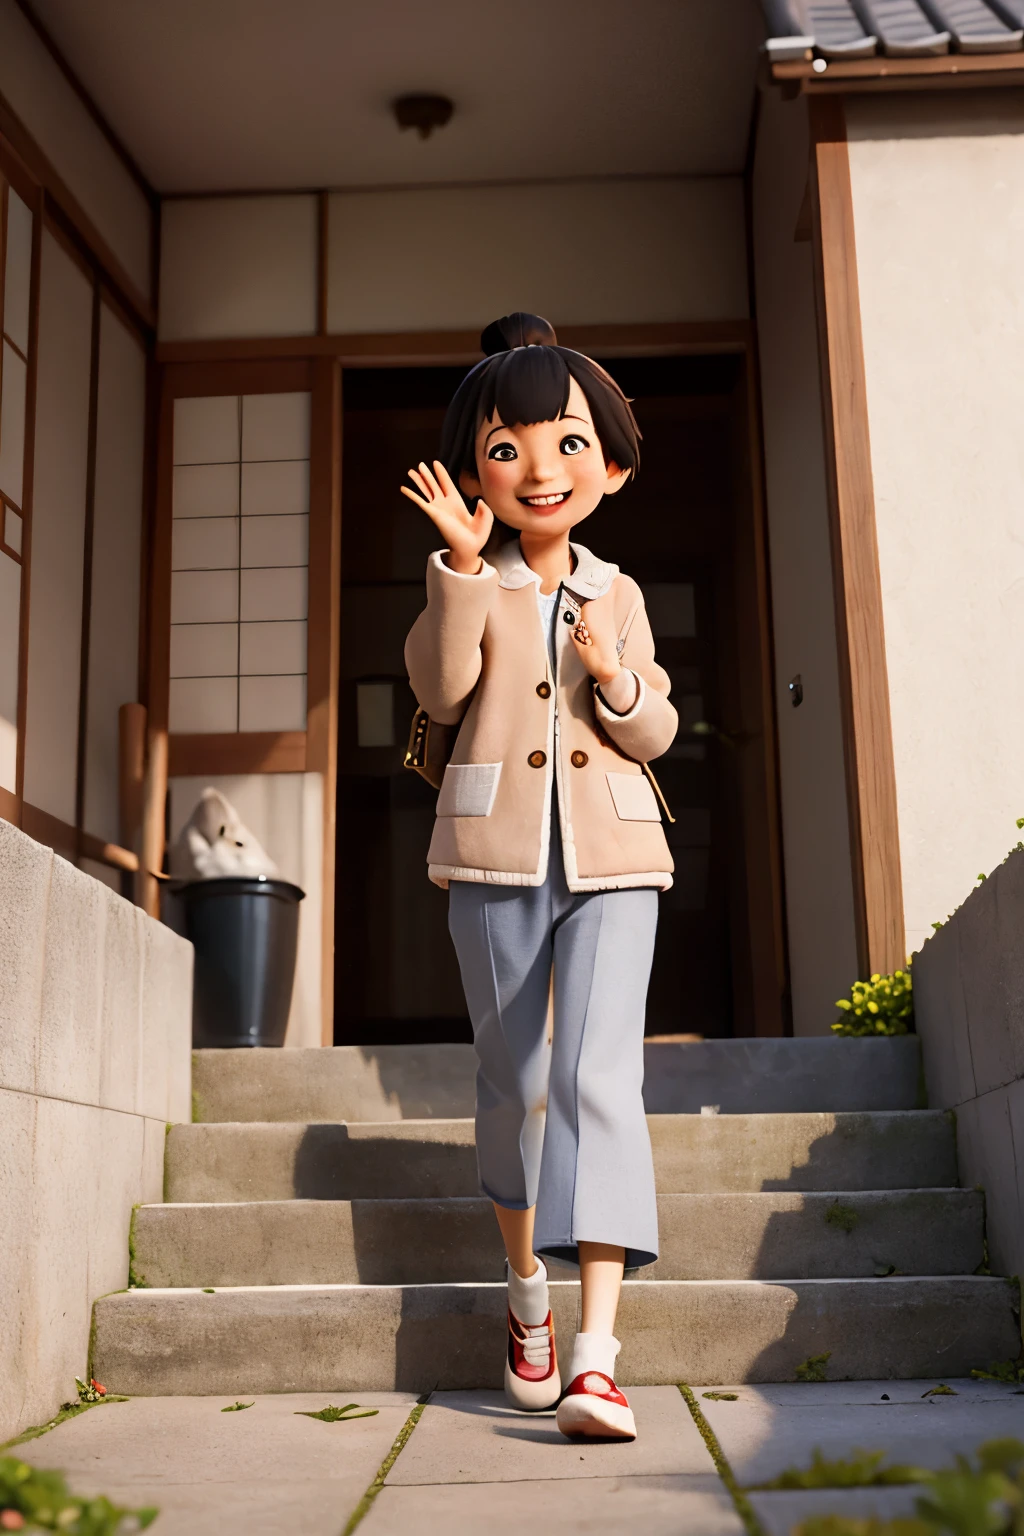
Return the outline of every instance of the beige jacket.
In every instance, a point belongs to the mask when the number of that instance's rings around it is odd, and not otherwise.
[[[517,541],[505,545],[493,561],[472,577],[453,572],[435,552],[427,565],[427,605],[407,637],[405,657],[413,691],[421,707],[438,723],[462,723],[437,801],[437,818],[428,854],[429,877],[444,888],[451,879],[531,886],[544,884],[547,873],[553,780],[557,795],[565,871],[570,891],[671,885],[672,865],[657,800],[639,764],[665,753],[677,732],[677,713],[668,701],[669,677],[654,659],[653,637],[640,590],[634,581],[575,543],[576,568],[561,593],[556,623],[557,673],[553,678],[537,597],[539,578],[524,562]],[[635,702],[625,715],[613,712],[601,698],[572,641],[571,630],[581,603],[612,592],[621,661],[638,679]]]

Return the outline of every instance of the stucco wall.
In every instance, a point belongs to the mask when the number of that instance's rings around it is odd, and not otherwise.
[[[855,97],[847,110],[876,510],[892,715],[908,948],[914,949],[1017,838],[1013,820],[1024,813],[1024,538],[1021,514],[1024,477],[1024,283],[1024,94],[1001,90],[984,93]]]
[[[762,387],[788,931],[795,1034],[825,1034],[836,1015],[834,1000],[848,991],[857,967],[848,819],[844,769],[812,267],[811,244],[793,239],[807,181],[808,133],[806,102],[785,103],[774,90],[763,97],[754,174],[754,261]],[[804,702],[794,709],[787,683],[798,673],[803,680]]]
[[[95,880],[0,819],[0,1443],[27,1425],[47,1420],[75,1392],[74,1377],[86,1375],[92,1303],[97,1296],[128,1285],[128,1235],[133,1203],[161,1201],[165,1123],[191,1119],[190,1071],[192,947]]]

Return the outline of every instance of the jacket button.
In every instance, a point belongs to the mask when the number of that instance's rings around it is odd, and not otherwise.
[[[582,768],[588,763],[588,754],[581,750],[576,750],[571,753],[570,760],[573,767]]]
[[[531,767],[540,769],[545,766],[547,760],[546,753],[541,750],[537,750],[528,755],[528,762]]]
[[[542,699],[546,699],[550,697],[551,691],[550,684],[546,681],[542,681],[537,685],[536,690],[537,695]]]

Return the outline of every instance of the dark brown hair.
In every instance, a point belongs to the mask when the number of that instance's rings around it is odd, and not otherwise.
[[[579,384],[591,412],[606,464],[613,462],[635,475],[638,469],[640,433],[624,393],[604,369],[585,355],[557,345],[556,333],[546,319],[518,311],[489,324],[481,335],[481,347],[488,355],[470,371],[457,390],[448,409],[441,437],[440,458],[456,481],[464,471],[477,477],[476,436],[481,423],[496,414],[506,426],[527,425],[558,419],[565,415],[572,380]]]

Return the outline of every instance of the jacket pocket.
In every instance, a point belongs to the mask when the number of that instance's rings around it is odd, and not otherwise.
[[[608,772],[606,776],[616,813],[620,820],[631,821],[660,822],[661,814],[655,795],[646,777],[642,774],[629,774]]]
[[[437,803],[437,816],[489,816],[492,810],[501,772],[502,763],[489,764],[450,764],[446,767]]]

